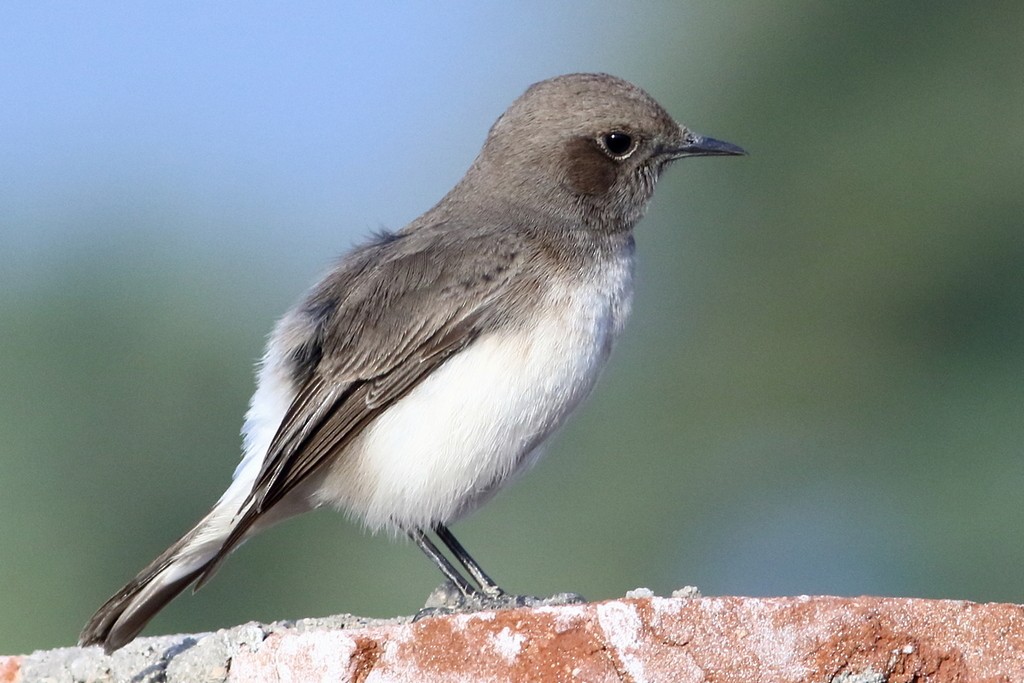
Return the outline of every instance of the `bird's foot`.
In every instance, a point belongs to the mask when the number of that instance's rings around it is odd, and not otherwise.
[[[449,581],[445,581],[431,593],[422,609],[413,617],[414,622],[426,617],[440,616],[458,613],[466,613],[510,609],[526,607],[555,606],[559,605],[580,604],[587,601],[581,595],[568,592],[555,594],[545,598],[528,595],[515,595],[500,591],[494,594],[479,592],[467,596]]]

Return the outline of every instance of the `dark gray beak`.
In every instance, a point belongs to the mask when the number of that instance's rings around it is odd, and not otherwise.
[[[669,150],[673,158],[680,158],[692,156],[711,156],[744,155],[748,154],[741,147],[727,142],[704,136],[688,131],[685,136],[681,145]]]

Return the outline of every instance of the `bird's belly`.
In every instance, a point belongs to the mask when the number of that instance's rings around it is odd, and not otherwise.
[[[338,505],[373,529],[406,529],[450,522],[484,502],[508,478],[535,460],[541,443],[592,388],[628,309],[628,289],[618,287],[584,297],[579,291],[559,293],[549,310],[558,312],[542,316],[527,330],[495,332],[481,337],[447,361],[408,394],[376,419],[329,470],[318,490],[316,503]]]

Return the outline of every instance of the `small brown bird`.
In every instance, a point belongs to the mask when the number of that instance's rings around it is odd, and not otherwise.
[[[438,566],[467,607],[495,607],[524,603],[524,598],[504,593],[467,553],[446,527],[490,499],[502,485],[537,461],[544,442],[592,388],[630,311],[635,227],[642,216],[661,172],[673,161],[684,157],[744,154],[738,146],[698,135],[677,123],[643,89],[605,74],[572,74],[531,85],[492,126],[481,152],[463,178],[438,204],[398,232],[379,234],[352,251],[276,325],[259,369],[258,385],[245,420],[244,454],[229,488],[206,516],[103,605],[82,630],[81,645],[102,644],[108,653],[130,642],[165,604],[191,584],[204,585],[234,548],[254,534],[286,518],[325,505],[339,508],[374,531],[388,530],[409,535]],[[427,536],[432,531],[470,576],[461,573]]]

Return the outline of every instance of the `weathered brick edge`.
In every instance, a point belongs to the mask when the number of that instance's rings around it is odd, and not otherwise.
[[[250,624],[210,634],[140,639],[109,658],[97,648],[68,648],[0,659],[0,682],[63,681],[356,681],[650,681],[738,683],[766,682],[925,683],[1007,683],[1024,681],[1024,606],[896,598],[789,597],[785,598],[676,598],[638,597],[581,605],[512,610],[426,619],[413,624],[407,620],[374,621],[345,617],[268,625]]]

